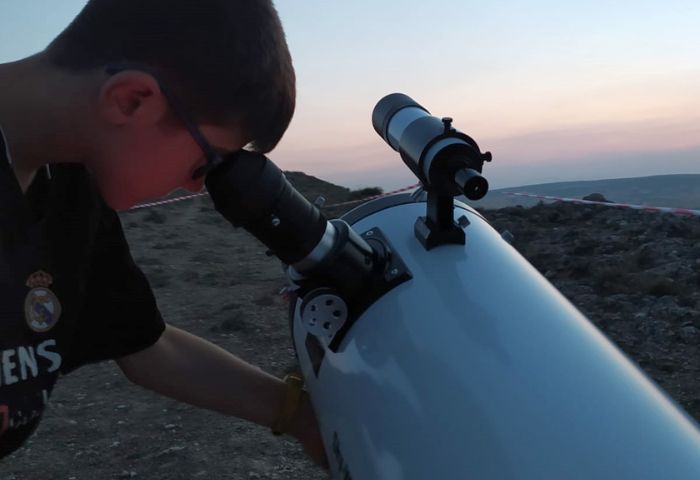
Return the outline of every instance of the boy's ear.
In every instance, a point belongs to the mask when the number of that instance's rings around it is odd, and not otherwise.
[[[161,91],[158,82],[149,74],[137,71],[123,71],[109,77],[100,89],[97,101],[97,113],[111,124],[120,126],[130,124],[154,124],[159,122],[167,115],[169,107],[167,100]]]

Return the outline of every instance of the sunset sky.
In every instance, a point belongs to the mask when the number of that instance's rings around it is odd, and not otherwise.
[[[455,127],[475,138],[483,149],[493,152],[494,160],[484,171],[493,188],[554,181],[595,179],[675,173],[700,173],[700,1],[598,1],[579,2],[494,0],[487,2],[444,0],[433,6],[423,0],[356,0],[349,2],[310,0],[277,0],[298,76],[297,112],[288,133],[270,157],[285,170],[299,170],[350,187],[378,185],[388,190],[415,183],[415,179],[399,158],[374,132],[370,120],[373,107],[382,96],[396,91],[408,94],[437,116],[453,116]],[[0,62],[12,61],[41,50],[79,11],[85,0],[0,0]]]

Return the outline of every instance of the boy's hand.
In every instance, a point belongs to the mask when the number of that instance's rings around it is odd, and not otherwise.
[[[298,440],[303,446],[306,452],[313,461],[328,471],[329,466],[316,416],[313,409],[308,393],[303,392],[300,402],[298,413],[290,427],[289,434]]]
[[[269,428],[287,387],[283,381],[249,364],[209,342],[168,324],[160,339],[153,345],[139,352],[120,358],[117,362],[127,377],[136,384],[172,398],[200,407],[209,409],[250,421]],[[296,415],[289,425],[288,433],[299,441],[314,462],[328,469],[328,465],[316,417],[308,393],[303,391]]]

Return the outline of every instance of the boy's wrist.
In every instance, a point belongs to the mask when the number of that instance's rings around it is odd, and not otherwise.
[[[284,398],[276,418],[271,427],[272,433],[275,435],[289,434],[298,438],[299,423],[298,420],[308,400],[308,395],[303,389],[303,378],[301,374],[297,373],[293,373],[285,376],[284,380],[286,388]]]
[[[318,428],[316,424],[316,419],[308,392],[303,390],[297,410],[289,425],[288,434],[303,443],[305,439],[314,428]]]

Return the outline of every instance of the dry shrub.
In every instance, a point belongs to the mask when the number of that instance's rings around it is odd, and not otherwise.
[[[348,200],[358,200],[382,194],[383,190],[379,187],[368,187],[366,188],[350,191],[348,195]]]

